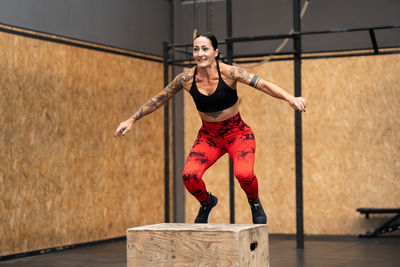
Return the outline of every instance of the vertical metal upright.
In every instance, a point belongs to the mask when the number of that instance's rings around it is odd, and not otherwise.
[[[171,222],[176,223],[185,223],[185,188],[182,179],[182,175],[185,161],[184,154],[184,98],[183,90],[172,98],[172,124],[170,128],[172,128],[172,165],[172,178],[173,182],[172,193],[172,210],[171,214],[173,214]],[[175,7],[176,1],[170,1],[170,18],[171,28],[170,43],[175,43]],[[178,67],[168,61],[170,63],[169,74],[172,80],[176,73],[182,72],[182,67]],[[168,59],[175,59],[174,49],[169,48]]]
[[[164,205],[165,214],[164,219],[165,223],[170,223],[170,192],[169,187],[170,179],[169,175],[170,170],[169,165],[170,165],[169,156],[170,153],[169,148],[169,103],[167,102],[164,106]],[[163,55],[164,61],[163,59],[164,73],[164,86],[167,86],[169,83],[169,66],[168,62],[169,56],[169,48],[167,42],[163,42]]]
[[[297,248],[302,249],[304,248],[304,238],[303,215],[303,179],[302,156],[302,115],[300,111],[295,111],[295,152],[296,186],[296,222],[297,227],[296,232]],[[301,33],[301,21],[300,12],[301,0],[293,0],[293,22],[294,36],[293,40],[294,52],[294,82],[295,90],[294,95],[297,97],[301,96],[301,64],[302,50],[301,35],[296,33]]]
[[[229,158],[229,181],[230,203],[230,223],[233,224],[235,223],[235,202],[234,181],[233,161]],[[226,0],[226,7],[227,29],[227,38],[233,37],[232,36],[232,1],[230,0]],[[227,42],[227,58],[228,64],[232,64],[233,62],[233,43],[230,39]]]

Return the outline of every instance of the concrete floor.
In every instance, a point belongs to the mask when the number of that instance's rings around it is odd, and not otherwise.
[[[360,239],[356,237],[310,237],[306,238],[304,250],[296,249],[296,240],[287,236],[276,236],[272,235],[270,238],[270,267],[300,267],[304,266],[313,267],[331,267],[335,266],[358,267],[400,267],[400,237],[383,237],[367,239]],[[114,241],[109,243],[87,246],[88,247],[70,249],[64,251],[10,260],[0,262],[0,267],[10,267],[14,266],[23,267],[120,267],[126,267],[126,252],[125,241]]]
[[[314,267],[332,267],[336,266],[357,267],[400,267],[400,238],[396,237],[392,237],[365,239],[360,239],[357,237],[330,237],[326,238],[316,237],[311,237],[306,240],[304,250],[295,249],[296,245],[295,240],[289,240],[282,238],[276,238],[272,237],[270,241],[270,263],[271,267],[301,267],[305,266]]]

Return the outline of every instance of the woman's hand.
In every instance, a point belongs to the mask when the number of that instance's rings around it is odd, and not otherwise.
[[[302,112],[305,112],[306,110],[306,100],[302,97],[293,97],[288,100],[289,105],[295,110]]]
[[[115,137],[122,136],[123,136],[130,130],[132,126],[135,121],[133,118],[129,118],[129,119],[120,123],[116,130],[114,134]]]

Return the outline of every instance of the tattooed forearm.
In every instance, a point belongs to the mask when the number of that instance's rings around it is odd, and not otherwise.
[[[135,120],[136,121],[140,119],[144,116],[154,111],[160,107],[163,104],[162,99],[166,98],[166,95],[165,97],[159,94],[158,94],[143,105],[131,118]]]
[[[153,101],[153,99],[151,99],[143,106],[150,107],[154,107],[158,108],[159,106],[158,107],[157,102]]]
[[[131,118],[135,120],[135,121],[151,113],[163,105],[183,88],[183,83],[189,81],[190,77],[189,77],[188,73],[181,73],[168,85],[159,93],[144,104]]]
[[[155,101],[155,103],[159,104],[157,105],[156,106],[158,107],[166,102],[164,100],[169,97],[168,93],[162,92],[161,93],[157,95],[154,97]]]
[[[168,99],[168,94],[163,91],[160,92],[160,93],[152,98],[141,107],[131,118],[135,120],[136,121],[143,117],[144,116],[154,111],[164,104]]]
[[[143,108],[140,108],[131,118],[135,120],[136,121],[140,119],[143,115]]]
[[[260,78],[256,75],[255,74],[249,84],[251,86],[255,88],[257,88],[258,83],[260,80]]]

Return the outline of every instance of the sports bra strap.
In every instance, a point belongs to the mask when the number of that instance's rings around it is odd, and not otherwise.
[[[193,79],[193,83],[195,83],[195,79],[197,72],[197,67],[196,65],[194,72]]]
[[[219,77],[220,79],[221,77],[221,75],[219,65],[218,60],[216,60],[218,73]]]

